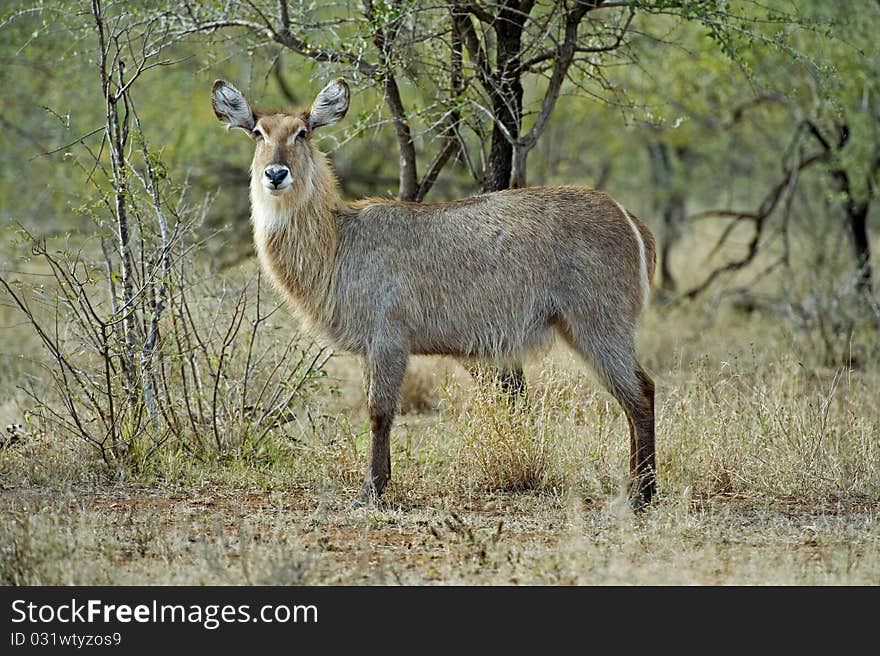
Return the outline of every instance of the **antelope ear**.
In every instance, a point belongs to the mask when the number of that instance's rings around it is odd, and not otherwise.
[[[325,126],[335,124],[344,117],[349,107],[350,95],[350,88],[345,79],[339,78],[326,85],[316,97],[309,110],[309,123],[312,130]]]
[[[250,133],[254,128],[256,121],[254,114],[248,102],[240,91],[224,80],[215,80],[212,90],[212,105],[215,113],[219,120],[226,124],[228,128],[241,128]]]

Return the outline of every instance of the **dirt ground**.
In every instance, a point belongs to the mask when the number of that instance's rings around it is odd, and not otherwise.
[[[583,505],[538,494],[496,494],[453,507],[418,498],[351,512],[307,489],[268,492],[207,485],[198,489],[144,488],[119,485],[104,489],[73,489],[55,496],[38,489],[4,490],[0,499],[4,525],[18,528],[4,547],[17,552],[17,560],[6,558],[6,575],[29,584],[491,584],[880,584],[880,503],[849,499],[818,506],[785,499],[762,504],[734,497],[659,503],[635,516],[621,499]]]

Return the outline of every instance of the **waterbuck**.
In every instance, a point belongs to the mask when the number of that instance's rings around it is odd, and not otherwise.
[[[423,204],[371,198],[351,204],[342,201],[328,158],[311,143],[314,130],[337,123],[348,112],[350,86],[341,78],[327,84],[307,110],[288,113],[256,113],[242,94],[227,81],[215,81],[212,92],[214,112],[226,126],[243,130],[255,143],[250,186],[254,238],[261,265],[296,308],[307,329],[320,332],[339,348],[362,356],[372,438],[372,456],[364,485],[356,504],[378,497],[391,479],[390,433],[409,356],[416,354],[449,355],[469,361],[484,360],[495,362],[508,384],[519,388],[522,358],[560,334],[596,371],[623,408],[630,424],[633,504],[647,504],[655,493],[654,382],[636,360],[634,338],[636,321],[647,300],[655,266],[655,241],[648,227],[605,193],[578,187],[532,188],[501,191],[447,203]]]

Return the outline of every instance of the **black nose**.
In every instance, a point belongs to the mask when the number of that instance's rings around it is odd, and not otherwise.
[[[278,187],[283,182],[288,173],[287,167],[273,167],[265,169],[265,174],[274,187]]]

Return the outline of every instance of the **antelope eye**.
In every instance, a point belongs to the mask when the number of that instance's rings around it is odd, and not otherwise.
[[[265,135],[260,128],[256,127],[252,132],[252,134],[256,140],[265,140]]]
[[[289,143],[292,144],[297,140],[306,136],[307,132],[305,128],[301,128],[289,138]]]

